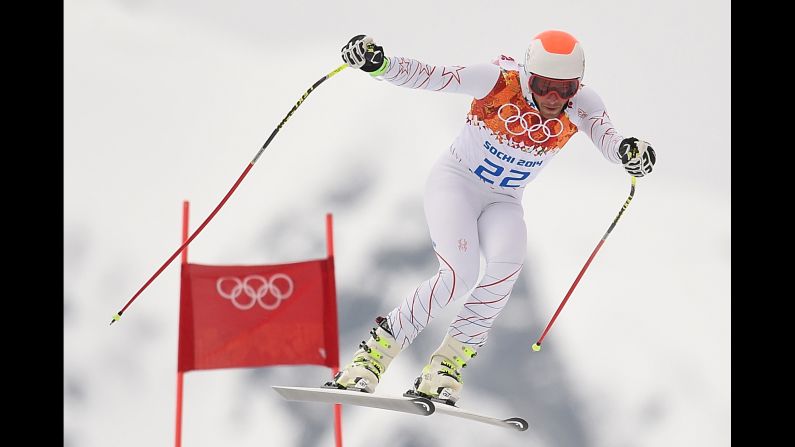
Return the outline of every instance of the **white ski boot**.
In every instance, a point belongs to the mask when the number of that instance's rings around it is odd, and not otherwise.
[[[462,343],[447,334],[441,345],[431,356],[430,363],[424,367],[421,376],[415,380],[414,389],[403,394],[408,396],[417,395],[450,405],[455,405],[460,396],[463,385],[461,370],[466,366],[468,361],[476,355],[476,351],[470,346]]]
[[[324,387],[355,390],[373,393],[382,376],[393,359],[401,351],[390,329],[387,318],[379,316],[375,321],[378,326],[370,331],[371,336],[369,340],[360,342],[359,350],[355,353],[352,362],[337,373],[332,381],[326,383]]]

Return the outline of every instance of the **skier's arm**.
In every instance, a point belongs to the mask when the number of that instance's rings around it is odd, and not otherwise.
[[[618,153],[619,146],[624,137],[616,130],[612,123],[601,98],[589,87],[583,86],[576,98],[569,113],[579,130],[585,133],[606,159],[614,163],[622,163]]]
[[[343,60],[352,67],[360,69],[379,79],[385,80],[396,85],[409,88],[467,94],[479,99],[487,95],[495,85],[500,74],[500,68],[493,64],[478,64],[466,67],[462,66],[437,66],[425,64],[413,59],[401,57],[386,57],[382,47],[375,44],[371,36],[359,35],[352,38],[341,50]]]
[[[467,66],[451,66],[429,65],[408,57],[388,57],[388,67],[381,77],[386,81],[398,86],[416,89],[466,94],[478,99],[483,98],[492,90],[500,75],[500,69],[497,65],[486,63]]]
[[[624,137],[614,128],[603,102],[599,96],[590,87],[584,87],[577,95],[570,114],[580,130],[586,133],[605,158],[615,163],[621,163],[629,174],[637,177],[641,177],[651,172],[656,159],[655,150],[646,142],[633,137]]]

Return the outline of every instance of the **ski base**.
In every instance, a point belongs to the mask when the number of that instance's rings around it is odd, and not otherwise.
[[[436,407],[431,400],[423,397],[396,397],[373,394],[358,391],[328,388],[312,387],[292,387],[272,386],[273,389],[286,399],[292,401],[335,403],[368,407],[426,416],[433,414]]]

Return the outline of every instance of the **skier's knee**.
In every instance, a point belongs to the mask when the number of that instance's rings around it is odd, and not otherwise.
[[[477,283],[479,274],[477,266],[474,269],[470,267],[468,268],[461,268],[454,270],[445,267],[445,268],[440,269],[440,275],[453,283],[462,285],[460,286],[462,287],[456,286],[456,292],[464,293]]]

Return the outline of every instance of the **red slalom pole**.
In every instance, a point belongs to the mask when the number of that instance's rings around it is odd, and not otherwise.
[[[175,443],[175,447],[181,447],[182,433],[182,420],[184,372],[177,370],[177,376],[176,399]],[[182,242],[186,241],[189,233],[189,201],[183,201],[182,232]],[[183,269],[188,260],[188,251],[186,247],[182,252],[181,262],[183,265]]]
[[[121,316],[132,303],[160,274],[190,243],[204,228],[209,222],[218,212],[237,188],[278,132],[290,117],[304,101],[313,90],[323,82],[341,71],[349,65],[343,64],[314,83],[302,96],[273,131],[267,140],[259,150],[232,187],[217,206],[198,228],[163,264],[144,284],[124,306],[121,310],[116,313],[111,320],[110,325],[121,318]]]
[[[343,447],[342,434],[342,404],[336,403],[333,410],[334,417],[335,445],[337,447]],[[327,258],[333,262],[334,255],[333,240],[333,218],[331,213],[326,213],[326,234]],[[339,358],[337,358],[335,363],[332,367],[332,378],[336,375],[339,370]],[[334,279],[334,275],[330,275],[330,279],[332,282],[330,289],[334,295],[334,302],[336,305],[336,288],[333,283]],[[333,321],[337,322],[336,310],[333,316]]]
[[[619,212],[602,238],[593,251],[571,286],[567,293],[540,337],[532,347],[533,351],[540,351],[542,342],[573,292],[575,288],[599,250],[602,246],[622,215],[629,205],[634,195],[636,183],[636,179],[633,175],[631,178],[631,190],[629,195]]]

